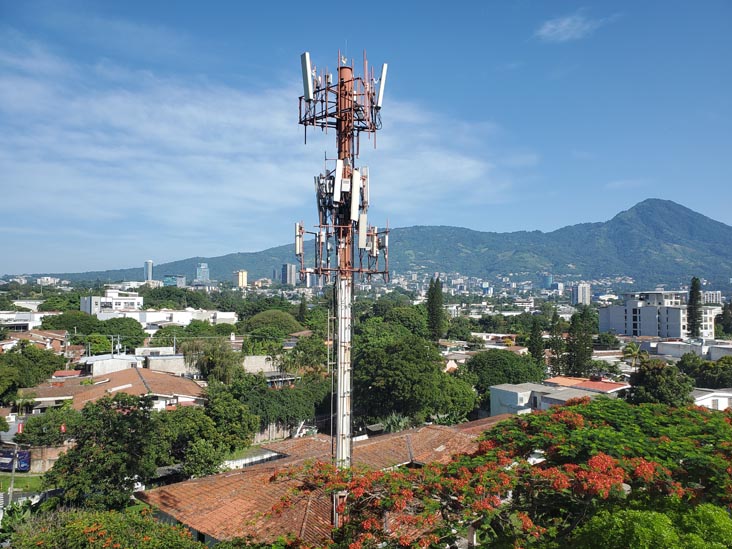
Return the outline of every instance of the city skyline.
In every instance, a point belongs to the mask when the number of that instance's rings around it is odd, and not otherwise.
[[[215,9],[134,2],[116,5],[87,2],[0,4],[0,168],[4,190],[0,274],[107,269],[138,265],[151,256],[156,265],[181,258],[260,250],[291,241],[294,220],[313,221],[312,176],[323,169],[317,155],[334,152],[333,136],[309,132],[307,147],[297,123],[297,97],[302,93],[298,54],[309,49],[316,64],[333,68],[338,48],[359,64],[364,47],[372,64],[390,63],[384,122],[375,153],[368,142],[362,143],[362,163],[371,167],[375,225],[456,225],[484,231],[551,230],[580,222],[603,221],[647,197],[668,198],[724,223],[732,224],[729,162],[732,77],[725,67],[732,47],[732,8],[726,3],[614,3],[490,4],[445,8],[439,3],[422,3],[418,11],[405,5],[377,4],[378,20],[365,35],[345,35],[303,24],[293,3],[293,17],[281,18],[281,6],[243,6],[224,2]]]

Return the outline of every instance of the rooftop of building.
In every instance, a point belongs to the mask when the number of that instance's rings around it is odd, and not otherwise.
[[[252,535],[259,541],[268,542],[287,534],[294,534],[310,543],[320,544],[329,538],[331,531],[331,498],[321,491],[300,494],[299,499],[280,513],[269,513],[300,481],[296,478],[277,478],[277,473],[303,464],[307,461],[320,460],[329,462],[334,441],[329,436],[318,434],[313,436],[266,444],[262,448],[282,454],[283,458],[238,470],[153,489],[142,493],[138,497],[178,521],[217,540]],[[355,466],[370,469],[384,469],[401,465],[449,461],[454,454],[475,452],[479,435],[509,416],[500,416],[454,426],[430,425],[356,442],[353,448],[353,462]]]

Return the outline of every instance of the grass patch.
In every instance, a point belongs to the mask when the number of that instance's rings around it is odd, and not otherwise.
[[[42,474],[32,474],[15,472],[14,489],[20,491],[41,492]],[[0,473],[0,492],[7,492],[11,481],[11,473],[4,473]]]

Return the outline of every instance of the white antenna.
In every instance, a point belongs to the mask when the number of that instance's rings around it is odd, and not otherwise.
[[[367,214],[362,212],[359,216],[358,225],[358,249],[366,249],[368,246],[368,233]]]
[[[363,185],[363,201],[362,208],[364,212],[368,211],[369,201],[369,174],[368,167],[364,166],[361,169]]]
[[[313,100],[313,88],[312,69],[309,52],[304,52],[301,56],[301,63],[303,83],[304,97],[305,101],[310,102]]]
[[[352,174],[351,189],[351,202],[350,217],[352,222],[357,222],[359,218],[359,208],[360,196],[361,178],[359,170],[353,170]]]
[[[342,181],[343,167],[343,160],[339,159],[336,162],[336,166],[334,174],[333,202],[337,204],[341,202]]]
[[[303,228],[301,223],[295,223],[295,233],[296,241],[295,239],[296,244],[295,249],[296,247],[296,255],[300,255],[303,254]]]
[[[383,63],[382,68],[381,75],[379,80],[380,82],[376,105],[375,104],[376,109],[381,109],[382,105],[385,87],[387,75],[388,65],[387,63]]]

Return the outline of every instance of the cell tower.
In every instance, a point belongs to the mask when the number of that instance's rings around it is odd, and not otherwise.
[[[325,172],[314,177],[319,220],[314,232],[306,231],[302,222],[296,224],[295,247],[300,263],[300,278],[313,274],[318,277],[321,283],[334,281],[337,325],[337,363],[335,465],[342,468],[350,468],[352,439],[351,416],[351,359],[353,279],[356,274],[368,280],[374,275],[381,275],[388,281],[388,228],[382,229],[368,225],[367,216],[370,195],[368,167],[356,167],[362,133],[375,134],[381,127],[381,110],[387,74],[387,64],[383,64],[379,80],[369,68],[365,53],[363,57],[363,76],[354,76],[354,67],[339,52],[335,80],[327,68],[319,73],[311,63],[309,52],[304,52],[301,57],[304,94],[299,99],[299,123],[304,126],[306,139],[308,126],[320,127],[322,131],[335,130],[338,154],[336,159],[325,159]],[[306,268],[303,249],[305,233],[314,235],[315,254],[313,266]]]

